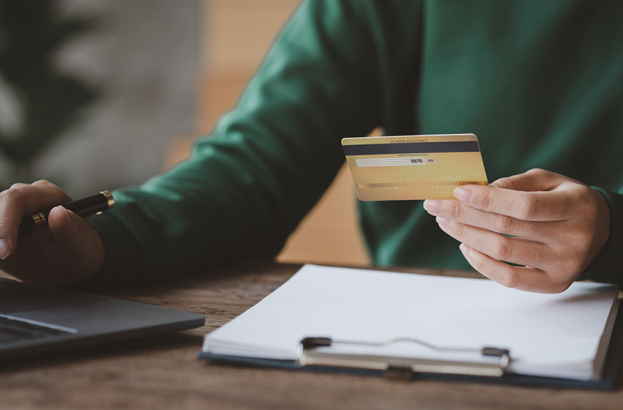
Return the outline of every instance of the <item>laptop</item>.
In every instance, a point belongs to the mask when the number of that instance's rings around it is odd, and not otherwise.
[[[36,286],[7,279],[0,278],[0,359],[16,358],[22,356],[140,337],[203,326],[205,319],[203,315],[102,296]]]

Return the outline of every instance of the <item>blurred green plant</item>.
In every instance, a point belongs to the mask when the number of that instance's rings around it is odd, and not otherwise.
[[[52,144],[60,139],[68,129],[79,121],[87,107],[93,103],[98,93],[95,88],[66,73],[59,72],[55,62],[58,51],[70,41],[94,28],[97,21],[86,18],[64,18],[58,15],[58,0],[0,0],[0,81],[3,91],[1,96],[4,121],[0,125],[0,150],[3,158],[11,164],[12,174],[0,176],[0,184],[7,188],[13,182],[33,182],[32,167],[35,160]]]

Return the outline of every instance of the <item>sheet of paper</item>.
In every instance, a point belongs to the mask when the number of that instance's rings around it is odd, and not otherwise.
[[[306,336],[326,336],[330,338],[379,342],[398,337],[418,338],[442,347],[480,348],[490,346],[510,349],[512,361],[508,371],[525,374],[582,379],[594,378],[593,366],[602,333],[617,294],[616,286],[591,283],[574,283],[565,293],[550,295],[535,294],[509,289],[488,280],[456,278],[306,265],[282,286],[255,306],[227,324],[206,336],[204,350],[212,353],[272,359],[296,360],[298,342]],[[406,344],[397,344],[386,347],[382,353],[427,358],[440,357],[433,350]]]

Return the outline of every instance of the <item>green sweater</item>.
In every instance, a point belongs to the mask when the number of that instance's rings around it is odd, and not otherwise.
[[[92,219],[105,243],[107,258],[97,281],[110,282],[170,277],[227,261],[277,255],[292,231],[325,191],[345,159],[339,140],[349,136],[364,136],[378,126],[388,135],[456,133],[476,133],[490,181],[538,167],[563,174],[599,188],[609,202],[612,218],[611,236],[605,250],[581,278],[622,283],[620,251],[623,232],[623,170],[617,166],[623,145],[623,1],[514,0],[431,1],[379,0],[312,0],[303,3],[281,33],[233,111],[223,116],[210,137],[197,141],[191,160],[139,187],[115,192],[115,209]],[[440,230],[419,201],[359,202],[360,222],[374,264],[469,268],[455,241]]]

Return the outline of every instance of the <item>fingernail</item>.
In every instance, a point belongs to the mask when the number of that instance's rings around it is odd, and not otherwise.
[[[464,187],[459,187],[454,190],[454,196],[462,202],[469,203],[471,200],[472,192],[468,189]]]
[[[5,260],[9,255],[10,251],[10,247],[9,242],[5,239],[0,239],[0,258],[1,260]]]
[[[471,251],[471,248],[468,246],[464,244],[461,244],[459,247],[459,248],[465,257],[468,257]]]
[[[442,229],[447,229],[450,223],[450,221],[444,218],[438,217],[437,216],[436,220],[439,225]]]
[[[425,210],[429,213],[434,214],[439,213],[441,209],[441,205],[442,205],[440,200],[425,200],[423,206]]]

